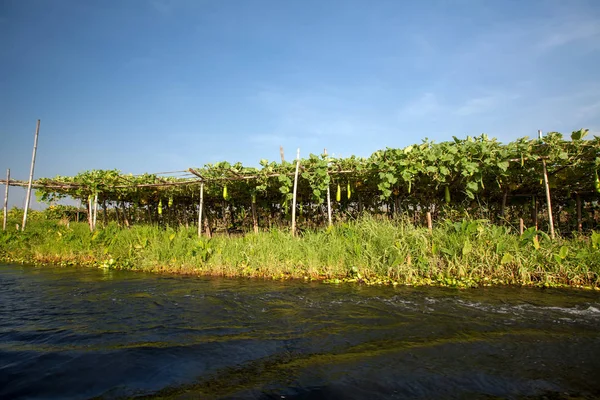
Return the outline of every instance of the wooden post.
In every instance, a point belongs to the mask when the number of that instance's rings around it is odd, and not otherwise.
[[[7,173],[6,184],[4,200],[3,211],[3,230],[5,231],[6,229],[8,213],[8,201],[9,191],[10,173],[10,169],[7,169]]]
[[[507,202],[508,191],[506,189],[503,194],[503,197],[501,205],[501,218],[504,219],[505,217],[506,202]]]
[[[205,216],[204,221],[205,233],[208,238],[212,238],[212,234],[209,222],[209,215],[207,212],[206,218]]]
[[[296,224],[295,218],[296,216],[296,211],[297,189],[298,177],[300,162],[300,150],[298,147],[297,153],[297,157],[295,173],[293,190],[292,209],[292,226],[291,230],[292,232],[292,236],[295,236]]]
[[[30,201],[31,191],[34,172],[35,162],[39,132],[40,124],[39,118],[37,121],[35,137],[34,138],[34,145],[33,149],[32,160],[30,170],[30,175],[27,189],[23,219],[21,230],[23,231],[25,230],[27,217]]]
[[[519,231],[520,235],[523,235],[524,229],[524,222],[523,218],[520,218],[519,221]]]
[[[97,217],[98,199],[98,194],[96,193],[94,197],[94,201],[93,220],[93,229],[94,231],[96,227]]]
[[[427,222],[428,229],[431,234],[432,231],[432,221],[431,212],[429,211],[428,210],[426,214]]]
[[[198,213],[198,237],[202,237],[202,223],[203,203],[204,182],[202,182],[200,188],[199,210]]]
[[[331,199],[330,188],[330,184],[328,184],[327,189],[327,200],[328,220],[328,226],[332,226],[332,218]],[[324,149],[324,154],[327,158],[327,149]]]
[[[251,202],[251,206],[253,222],[253,226],[254,232],[255,234],[259,232],[259,231],[256,206],[255,198],[254,196]]]
[[[576,196],[576,202],[577,222],[577,230],[582,233],[582,206],[581,199],[579,193],[577,193]]]
[[[76,214],[77,222],[79,222],[80,214],[80,210],[82,203],[80,198],[78,201],[77,211]]]
[[[282,146],[280,146],[280,150],[281,162],[284,163],[285,161],[284,154],[284,150]]]
[[[88,211],[88,221],[89,227],[91,232],[93,232],[93,222],[92,201],[92,197],[90,194],[88,197],[88,205],[87,203]]]
[[[106,198],[103,198],[102,204],[103,212],[103,225],[106,227],[108,223],[107,206]]]
[[[123,215],[124,224],[128,229],[130,225],[128,218],[129,219],[127,215],[127,209],[124,201],[121,202],[122,207],[122,211]]]
[[[548,210],[548,214],[550,233],[551,238],[553,239],[555,238],[554,225],[552,211],[551,199],[550,190],[547,171],[546,160],[542,158],[543,172],[544,183],[546,194],[547,204]],[[538,129],[538,135],[541,140],[542,135],[542,131]]]
[[[538,230],[538,211],[537,198],[534,194],[532,197],[533,206],[532,209],[532,218],[533,226],[534,224],[536,230]]]

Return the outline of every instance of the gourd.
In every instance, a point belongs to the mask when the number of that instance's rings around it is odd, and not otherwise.
[[[341,200],[341,188],[339,184],[337,186],[336,201],[340,202]]]
[[[447,204],[450,203],[451,199],[449,188],[447,185],[445,188],[445,201]]]

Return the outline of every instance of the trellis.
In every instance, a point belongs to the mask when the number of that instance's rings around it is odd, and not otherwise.
[[[261,169],[226,163],[209,164],[204,167],[164,173],[136,175],[123,175],[116,171],[87,171],[74,177],[61,177],[38,179],[30,185],[41,192],[45,201],[67,196],[86,200],[91,231],[95,228],[99,195],[106,201],[124,204],[139,201],[152,202],[177,193],[190,206],[198,185],[200,194],[198,205],[198,234],[201,232],[206,196],[214,202],[218,195],[214,189],[236,184],[236,194],[250,201],[254,232],[258,231],[256,198],[259,193],[273,201],[283,199],[282,208],[289,208],[287,201],[291,200],[291,230],[295,233],[298,187],[303,191],[304,204],[321,204],[326,196],[328,225],[332,224],[332,203],[330,190],[334,180],[339,184],[353,184],[359,210],[367,195],[379,199],[379,208],[386,204],[398,212],[403,202],[416,209],[427,210],[427,224],[431,227],[431,205],[448,206],[434,196],[444,189],[455,199],[451,204],[461,204],[480,197],[497,198],[501,204],[500,213],[503,217],[508,197],[534,197],[537,206],[537,197],[543,194],[534,184],[535,179],[542,179],[546,198],[550,231],[553,236],[552,210],[550,192],[550,178],[561,182],[558,192],[574,191],[577,205],[577,227],[581,230],[581,198],[597,201],[600,184],[593,175],[600,166],[600,140],[596,137],[591,140],[582,140],[586,130],[573,132],[571,141],[563,140],[560,134],[553,133],[537,140],[522,139],[503,145],[485,136],[436,144],[428,141],[401,149],[387,149],[376,152],[369,158],[330,158],[325,150],[321,156],[312,155],[307,159],[300,160],[299,153],[295,162],[271,163],[261,160]],[[6,180],[0,182],[12,186],[27,186],[29,182],[14,180],[7,176]],[[567,171],[575,171],[575,178],[565,175]],[[162,174],[181,175],[175,177]]]

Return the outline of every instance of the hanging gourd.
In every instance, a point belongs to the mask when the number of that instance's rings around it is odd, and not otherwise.
[[[450,203],[451,199],[449,188],[448,186],[445,186],[445,201],[448,205]]]
[[[252,193],[251,198],[252,205],[253,204],[257,203],[256,202],[256,193]]]
[[[162,199],[160,199],[158,205],[158,214],[161,215],[162,215]]]
[[[227,185],[225,185],[223,189],[223,199],[226,200],[228,199],[228,194]]]
[[[595,188],[598,193],[600,193],[600,181],[598,173],[598,171],[595,171]]]
[[[336,201],[339,202],[341,201],[341,188],[339,184],[337,186]]]
[[[349,182],[348,181],[347,188],[347,198],[350,199],[351,197],[351,187]]]
[[[412,193],[411,192],[411,187],[412,181],[408,181],[408,194]]]
[[[169,208],[172,207],[173,203],[173,196],[170,196],[168,200],[168,206]]]

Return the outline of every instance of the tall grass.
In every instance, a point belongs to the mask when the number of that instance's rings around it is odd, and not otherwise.
[[[85,223],[61,223],[57,221],[33,221],[25,232],[11,231],[0,234],[0,260],[16,262],[79,264],[109,268],[230,276],[283,278],[326,279],[337,282],[341,280],[401,284],[438,284],[450,286],[472,286],[494,284],[600,286],[600,235],[595,233],[590,237],[579,236],[551,241],[546,235],[530,230],[520,237],[506,227],[493,225],[484,220],[445,221],[429,232],[426,228],[416,227],[407,219],[387,220],[366,216],[357,220],[334,226],[327,230],[308,230],[295,237],[279,229],[236,237],[218,236],[211,239],[197,237],[195,228],[166,229],[148,225],[138,225],[125,230],[112,223],[91,234]]]

